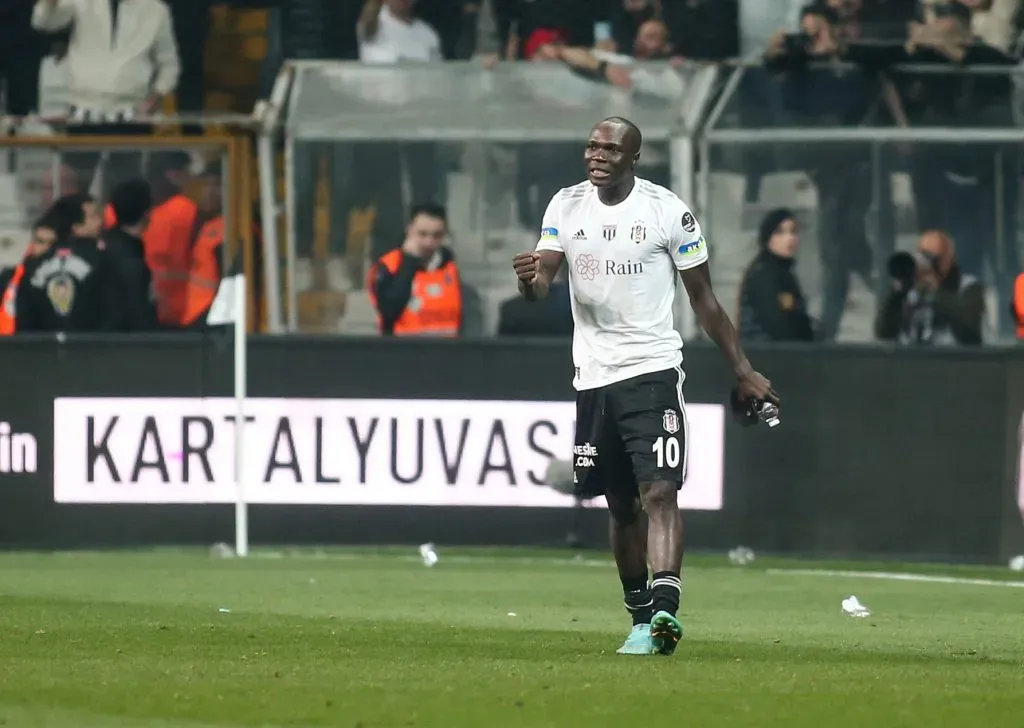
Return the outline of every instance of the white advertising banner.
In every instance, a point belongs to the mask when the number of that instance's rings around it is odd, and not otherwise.
[[[544,475],[551,459],[569,460],[573,448],[575,403],[449,400],[296,399],[254,398],[245,401],[244,484],[246,501],[256,504],[316,504],[563,507],[572,505],[573,499],[545,486]],[[233,456],[236,403],[232,398],[59,398],[54,401],[54,500],[60,503],[171,504],[236,502]],[[719,510],[722,506],[725,411],[721,405],[687,405],[691,439],[687,482],[680,494],[680,505],[686,509]]]

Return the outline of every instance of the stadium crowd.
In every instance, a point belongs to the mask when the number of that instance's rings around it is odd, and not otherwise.
[[[900,70],[901,65],[1013,67],[1020,55],[1021,0],[291,0],[284,2],[245,1],[232,4],[268,10],[261,92],[266,97],[283,59],[337,59],[380,64],[480,58],[485,69],[509,62],[561,64],[589,83],[659,93],[675,83],[669,75],[645,76],[641,62],[748,64],[741,81],[739,117],[745,127],[1015,126],[1013,85],[1009,74],[940,74]],[[887,194],[873,200],[873,168],[857,149],[788,156],[769,146],[744,153],[745,196],[756,202],[764,174],[783,167],[804,171],[817,192],[816,238],[822,261],[821,314],[813,320],[793,265],[804,220],[789,208],[766,210],[757,235],[759,247],[740,284],[740,320],[747,339],[834,341],[845,311],[851,278],[858,277],[878,294],[876,338],[911,343],[980,343],[986,289],[995,294],[999,330],[1024,332],[1024,285],[1013,285],[1020,268],[1017,241],[1020,169],[1019,150],[979,157],[973,150],[904,148],[886,171],[909,174],[920,241],[916,255],[895,255],[896,215]],[[39,116],[56,133],[124,136],[153,133],[150,116],[161,109],[204,110],[204,61],[209,33],[207,0],[20,0],[0,6],[0,69],[4,111],[16,117]],[[332,251],[359,251],[372,265],[352,268],[349,286],[368,289],[383,334],[480,334],[480,296],[463,278],[447,239],[446,192],[436,169],[452,163],[437,143],[332,144],[326,156],[312,144],[295,147],[295,179],[315,179],[327,158]],[[52,255],[91,238],[99,248],[124,248],[124,235],[141,241],[156,317],[84,317],[102,329],[174,329],[196,324],[195,306],[220,276],[222,231],[216,169],[186,154],[73,154],[62,159],[60,197],[40,219],[19,270],[34,256]],[[551,192],[579,176],[578,149],[565,145],[516,145],[518,224],[532,236]],[[568,286],[561,285],[547,308],[502,304],[498,335],[567,335]],[[294,228],[300,260],[314,260],[318,195],[314,184],[296,192]],[[101,230],[78,229],[52,220],[68,194],[107,210]],[[150,190],[145,212],[119,220],[117,194]],[[12,271],[4,300],[14,314],[23,275]],[[644,171],[654,181],[668,183],[667,163]],[[45,326],[67,327],[60,314]]]

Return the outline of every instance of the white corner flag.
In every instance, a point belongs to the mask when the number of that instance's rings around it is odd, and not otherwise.
[[[235,529],[235,549],[237,556],[244,557],[249,553],[248,538],[247,504],[243,479],[245,410],[247,369],[246,357],[247,291],[244,274],[222,277],[215,299],[209,309],[206,322],[208,326],[234,325],[233,357],[234,361],[234,394],[236,409],[234,452],[234,474],[236,489]]]

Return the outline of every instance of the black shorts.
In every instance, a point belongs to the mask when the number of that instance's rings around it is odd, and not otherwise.
[[[582,499],[602,495],[619,501],[635,499],[639,494],[639,484],[660,481],[674,482],[680,488],[685,480],[687,462],[688,430],[682,393],[683,372],[679,367],[635,377],[601,387],[578,392],[575,443],[573,454],[575,494]]]

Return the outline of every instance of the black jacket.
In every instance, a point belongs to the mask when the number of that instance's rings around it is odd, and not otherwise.
[[[118,273],[114,262],[107,250],[96,239],[73,239],[53,246],[44,254],[26,260],[23,279],[18,288],[16,303],[16,334],[38,332],[108,332],[118,330],[121,319]]]
[[[572,337],[574,329],[569,296],[568,282],[557,282],[551,284],[548,296],[538,301],[529,301],[519,294],[501,303],[498,330],[498,336],[537,337]]]
[[[0,300],[6,291],[12,280],[16,269],[14,268],[6,267],[0,270]]]
[[[154,295],[152,285],[152,276],[145,259],[143,241],[119,228],[114,228],[104,232],[103,240],[114,263],[118,273],[122,315],[119,329],[123,331],[153,331],[159,328]]]
[[[919,294],[916,290],[892,292],[878,311],[875,322],[875,334],[878,339],[894,341],[905,344],[942,344],[981,345],[984,313],[984,291],[980,283],[972,276],[964,276],[954,263],[949,273],[941,282],[937,291],[931,296]]]
[[[742,339],[752,341],[813,341],[814,335],[812,323],[807,311],[806,302],[793,270],[794,260],[781,258],[764,249],[754,259],[746,271],[740,290],[740,335]]]

